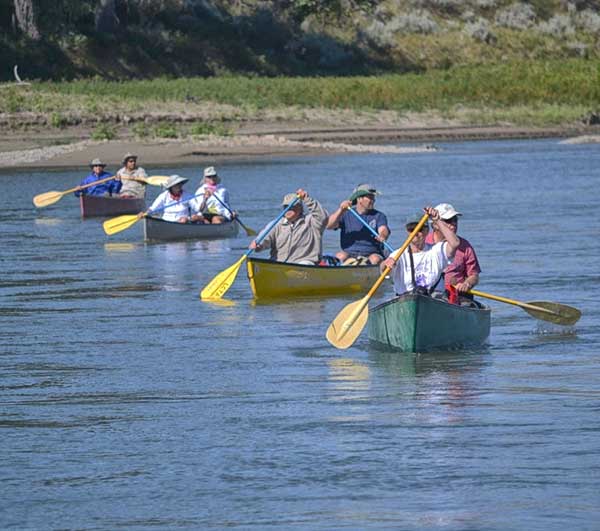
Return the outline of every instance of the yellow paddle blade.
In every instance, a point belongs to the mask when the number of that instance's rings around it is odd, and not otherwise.
[[[523,308],[527,313],[538,319],[544,320],[556,324],[568,326],[574,325],[581,318],[581,312],[576,308],[558,303],[542,301],[536,301],[532,302],[528,302]]]
[[[107,235],[111,235],[122,231],[128,228],[141,219],[136,215],[123,215],[107,220],[103,223],[103,229]]]
[[[328,328],[326,334],[327,340],[335,347],[341,349],[345,349],[351,346],[360,334],[364,327],[368,319],[368,304],[369,298],[364,297],[361,299],[349,304],[340,311]]]
[[[164,186],[167,182],[169,180],[169,176],[151,176],[146,178],[146,180],[147,184],[155,186]]]
[[[34,205],[39,208],[47,206],[52,204],[58,201],[64,194],[64,192],[52,191],[36,195],[33,199]]]
[[[248,256],[245,253],[237,262],[214,277],[212,281],[201,291],[200,296],[201,300],[221,299],[233,283],[241,266]]]

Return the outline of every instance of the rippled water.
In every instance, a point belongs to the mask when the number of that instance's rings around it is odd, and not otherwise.
[[[562,146],[553,141],[446,144],[441,152],[415,155],[354,155],[275,159],[219,167],[244,222],[256,230],[276,215],[282,195],[303,186],[332,210],[357,183],[369,181],[385,192],[377,206],[389,215],[395,244],[403,243],[402,219],[425,203],[451,202],[464,213],[460,232],[476,246],[483,269],[480,290],[525,301],[546,299],[579,307],[584,315],[574,328],[562,329],[534,320],[518,307],[493,302],[490,343],[479,350],[407,355],[372,349],[364,333],[350,350],[338,351],[325,342],[324,332],[339,310],[352,299],[285,301],[278,304],[254,304],[243,268],[227,297],[233,304],[209,305],[199,301],[198,289],[241,256],[248,242],[242,230],[237,240],[144,245],[139,225],[108,239],[97,220],[80,220],[77,203],[71,196],[36,212],[30,198],[45,191],[69,189],[80,180],[77,171],[1,173],[0,440],[2,446],[0,527],[24,529],[372,528],[490,530],[523,529],[598,529],[600,524],[600,354],[599,349],[598,184],[600,149],[595,146]],[[198,181],[199,170],[189,168],[153,168],[149,174],[181,173]],[[337,234],[327,234],[327,250],[334,251]]]

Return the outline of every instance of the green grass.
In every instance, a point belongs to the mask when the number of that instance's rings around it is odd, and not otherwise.
[[[204,104],[229,104],[237,108],[233,121],[262,109],[305,108],[345,109],[360,111],[392,110],[399,112],[437,112],[447,116],[459,115],[459,109],[470,109],[469,119],[481,123],[504,121],[531,125],[560,123],[600,107],[600,60],[573,59],[561,61],[535,61],[459,67],[446,70],[432,70],[422,74],[388,75],[367,77],[277,78],[225,77],[214,78],[160,79],[122,82],[95,80],[51,83],[37,83],[28,89],[27,97],[13,89],[0,91],[0,112],[32,111],[50,113],[53,126],[62,126],[56,118],[65,116],[72,112],[133,112],[152,107],[185,109]],[[198,123],[191,128],[191,134],[227,134],[226,129],[207,123]],[[152,134],[173,139],[180,134],[174,124],[157,124]]]
[[[391,75],[359,77],[293,78],[286,77],[268,78],[231,77],[178,79],[160,79],[124,82],[109,82],[97,80],[36,84],[35,91],[66,96],[93,96],[97,99],[179,101],[207,101],[237,105],[251,105],[257,108],[273,108],[289,106],[362,109],[385,109],[418,111],[449,108],[454,105],[486,105],[577,104],[594,105],[600,102],[600,61],[574,59],[565,61],[543,61],[507,63],[493,65],[457,67],[447,70],[435,70],[420,74]],[[17,105],[24,106],[28,103],[20,100]]]

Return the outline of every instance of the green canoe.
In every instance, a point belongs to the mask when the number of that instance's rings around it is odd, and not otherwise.
[[[407,293],[385,302],[370,310],[368,322],[368,336],[370,340],[387,347],[407,352],[420,352],[450,349],[483,344],[489,336],[491,310],[486,307],[479,308],[449,304],[448,302],[425,295],[413,293]]]

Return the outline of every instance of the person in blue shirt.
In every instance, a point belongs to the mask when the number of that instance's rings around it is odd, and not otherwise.
[[[110,196],[118,194],[122,186],[121,180],[111,179],[93,186],[74,192],[75,196],[79,197],[81,194],[97,196]],[[111,177],[111,173],[105,171],[106,164],[103,163],[100,159],[96,158],[90,162],[91,173],[81,181],[80,186],[82,186]]]
[[[374,186],[367,184],[362,184],[355,188],[349,200],[342,201],[339,208],[328,217],[327,229],[340,230],[341,251],[337,252],[336,256],[342,263],[351,261],[355,263],[363,257],[371,264],[379,264],[384,258],[384,247],[383,242],[389,238],[390,233],[386,215],[374,208],[375,199],[378,193]],[[367,224],[373,228],[378,234],[377,239],[352,213],[347,211],[351,206]]]

